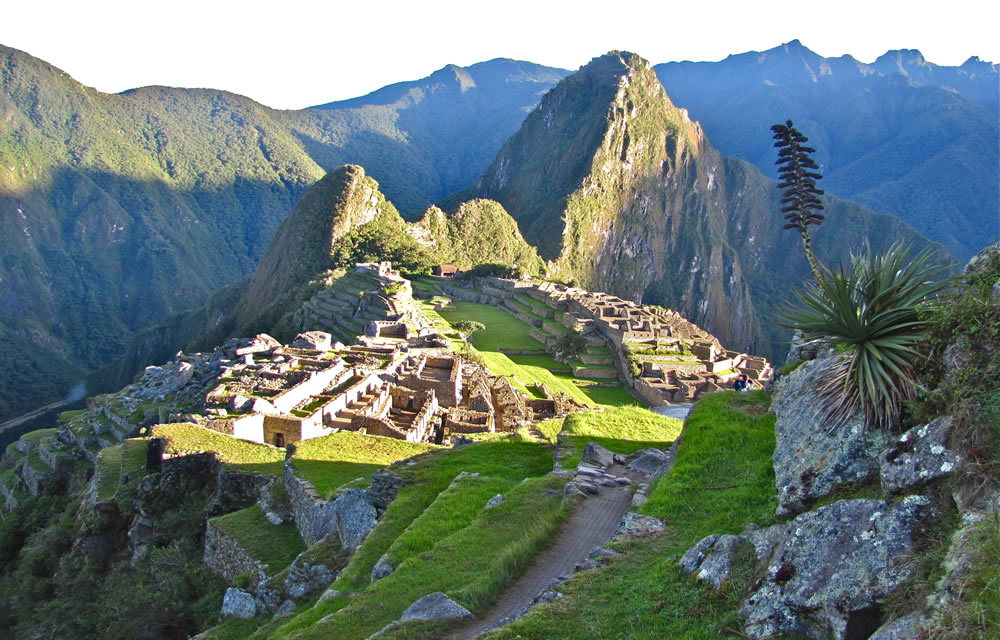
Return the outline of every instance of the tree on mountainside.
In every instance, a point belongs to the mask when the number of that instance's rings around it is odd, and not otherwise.
[[[787,120],[785,124],[776,124],[771,127],[775,146],[779,149],[777,162],[779,182],[778,188],[783,190],[782,211],[786,220],[785,229],[798,229],[802,237],[806,256],[815,279],[818,283],[821,278],[819,266],[812,249],[808,226],[812,224],[819,225],[825,218],[820,212],[824,208],[818,197],[825,193],[816,187],[816,181],[822,178],[818,166],[810,155],[815,149],[804,145],[808,138],[795,129],[791,120]]]

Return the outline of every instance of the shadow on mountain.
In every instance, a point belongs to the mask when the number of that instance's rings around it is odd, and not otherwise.
[[[85,376],[134,350],[132,337],[150,327],[176,327],[144,337],[149,344],[139,350],[162,360],[162,349],[188,333],[171,316],[202,307],[218,290],[250,274],[278,226],[304,190],[284,184],[238,180],[224,187],[178,190],[162,180],[136,181],[113,174],[65,168],[54,170],[49,180],[35,180],[33,188],[0,194],[0,231],[6,239],[0,248],[0,359],[18,374],[0,377],[0,421],[61,398]],[[111,379],[116,383],[130,379],[121,368]],[[143,366],[146,357],[135,357],[127,367]]]

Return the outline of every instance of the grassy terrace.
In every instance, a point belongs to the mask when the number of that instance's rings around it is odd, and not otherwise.
[[[650,447],[663,449],[669,447],[679,435],[683,425],[682,420],[660,416],[642,407],[629,406],[610,409],[603,411],[574,414],[566,418],[563,429],[564,440],[572,443],[575,452],[573,456],[563,461],[562,466],[566,468],[574,467],[579,463],[585,444],[591,440],[615,452],[626,455],[638,450]]]
[[[43,429],[29,432],[19,437],[20,439],[38,444],[44,439],[55,435],[59,430],[55,428],[51,428],[47,429]]]
[[[303,441],[297,444],[294,460],[299,476],[311,482],[321,496],[329,496],[340,486],[358,478],[364,478],[366,482],[373,472],[396,461],[407,459],[434,449],[433,445],[417,444],[391,438],[365,435],[347,431],[343,431],[319,438]]]
[[[269,575],[291,564],[295,557],[306,548],[294,524],[290,523],[275,526],[268,522],[257,504],[244,509],[212,519],[211,523],[221,531],[238,542],[252,557],[268,566]]]
[[[186,423],[156,425],[151,428],[150,436],[165,439],[168,453],[207,451],[215,451],[228,468],[236,471],[259,472],[271,475],[280,475],[286,451],[270,446],[236,439],[196,425]]]
[[[145,470],[146,462],[147,440],[137,438],[125,440],[122,444],[122,453],[120,463],[120,471],[121,475],[130,477],[134,474]]]
[[[96,471],[98,475],[97,494],[97,502],[104,502],[112,499],[120,483],[120,474],[124,445],[117,445],[101,450],[98,459]]]
[[[714,533],[738,533],[748,521],[765,527],[776,522],[772,456],[774,445],[774,416],[768,413],[769,397],[757,391],[749,394],[721,393],[707,395],[698,402],[688,421],[673,470],[659,481],[641,511],[668,521],[668,529],[661,537],[621,544],[623,556],[607,564],[602,570],[579,573],[562,588],[566,596],[536,609],[520,620],[486,636],[492,640],[523,638],[678,638],[711,639],[738,636],[739,622],[736,612],[753,583],[750,558],[741,558],[731,579],[719,593],[679,569],[675,558],[704,536]],[[578,425],[574,429],[581,430],[606,427]]]
[[[546,312],[553,314],[556,320],[561,319],[564,314],[562,310],[557,309],[546,303],[538,300],[524,293],[519,293],[514,295],[514,300],[519,303],[527,306],[531,308],[540,309]]]
[[[365,638],[398,616],[411,602],[433,590],[442,590],[476,610],[497,596],[552,536],[565,514],[560,505],[563,479],[545,475],[553,467],[550,447],[512,438],[429,452],[414,458],[412,466],[397,466],[392,469],[408,481],[331,588],[358,595],[327,599],[303,610],[293,618],[269,622],[257,630],[253,638],[312,637]],[[371,568],[387,551],[396,567],[395,573],[373,584],[370,579]],[[213,638],[245,638],[253,631],[232,620],[219,628]],[[505,503],[484,511],[485,500],[497,493],[505,493]],[[480,477],[466,476],[452,484],[461,471],[481,473]],[[332,613],[328,622],[316,623]]]
[[[565,514],[560,499],[565,479],[547,475],[520,483],[507,493],[504,502],[490,509],[482,510],[471,523],[439,541],[430,551],[409,558],[391,575],[372,585],[329,619],[292,636],[296,638],[335,638],[363,640],[399,616],[416,599],[434,591],[441,591],[480,615],[530,563],[534,556],[557,531]]]
[[[512,384],[530,396],[538,396],[531,386],[537,383],[544,383],[550,390],[563,392],[578,401],[591,405],[609,405],[616,406],[638,404],[623,388],[597,386],[593,381],[579,379],[568,373],[569,365],[557,362],[550,355],[511,355],[500,353],[499,349],[533,351],[544,351],[546,346],[528,335],[531,327],[511,315],[492,306],[467,302],[457,302],[455,311],[436,311],[425,305],[424,312],[439,329],[447,333],[452,331],[451,324],[463,320],[475,320],[483,323],[488,329],[472,334],[471,342],[482,356],[486,365],[494,375],[504,375],[511,379]],[[455,341],[456,348],[461,349],[461,341]],[[600,365],[585,365],[600,368]]]

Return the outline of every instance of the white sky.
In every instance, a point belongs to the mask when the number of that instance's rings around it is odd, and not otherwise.
[[[613,49],[632,50],[654,63],[681,60],[720,60],[729,54],[765,50],[794,39],[823,56],[851,55],[866,63],[890,49],[919,49],[931,63],[957,66],[973,55],[1000,63],[1000,4],[994,0],[863,0],[762,1],[704,0],[557,0],[495,0],[489,4],[472,0],[366,0],[286,1],[176,0],[165,4],[141,0],[24,0],[5,3],[0,13],[0,44],[20,49],[59,67],[84,84],[109,93],[146,85],[216,88],[239,93],[276,108],[298,108],[358,96],[390,83],[421,78],[449,63],[465,66],[497,57],[507,57],[575,70],[595,56]]]

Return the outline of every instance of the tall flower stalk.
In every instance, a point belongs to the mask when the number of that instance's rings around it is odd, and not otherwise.
[[[818,166],[809,154],[815,153],[815,149],[804,145],[809,140],[795,128],[791,120],[787,120],[785,124],[775,124],[771,128],[775,142],[774,146],[779,149],[776,163],[779,167],[778,173],[779,181],[778,188],[783,190],[782,209],[786,222],[784,229],[797,229],[801,235],[807,259],[814,277],[818,283],[822,275],[819,264],[813,252],[808,226],[821,224],[824,218],[824,214],[818,213],[824,208],[819,198],[824,192],[816,187],[816,181],[822,178]]]

